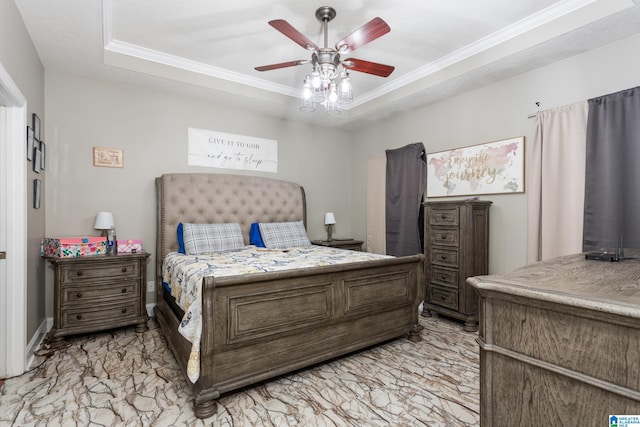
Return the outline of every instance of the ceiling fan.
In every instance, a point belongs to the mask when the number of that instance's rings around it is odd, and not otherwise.
[[[395,69],[391,66],[352,58],[341,60],[340,55],[354,50],[382,36],[390,31],[390,28],[382,18],[376,17],[335,44],[335,49],[328,47],[328,24],[336,15],[335,8],[324,6],[317,9],[316,18],[323,23],[324,41],[324,47],[320,48],[286,21],[281,19],[269,21],[271,26],[304,48],[313,52],[311,60],[299,60],[263,66],[255,67],[256,71],[266,71],[305,64],[311,62],[314,67],[318,66],[322,67],[328,65],[335,69],[341,64],[348,69],[387,78]]]
[[[310,104],[300,106],[303,111],[315,111],[315,102],[322,103],[330,114],[336,114],[340,112],[337,107],[329,109],[328,105],[332,102],[348,103],[352,100],[351,87],[346,69],[384,77],[388,77],[396,67],[354,58],[342,59],[341,56],[371,42],[389,32],[390,28],[385,21],[378,17],[373,19],[344,38],[336,43],[334,48],[328,46],[328,22],[335,18],[336,12],[334,8],[328,6],[324,6],[317,9],[315,14],[317,19],[323,24],[324,42],[324,47],[319,47],[285,20],[281,19],[269,21],[271,26],[299,45],[312,52],[311,59],[298,60],[256,67],[256,71],[267,71],[306,64],[312,64],[313,72],[307,78],[304,85],[303,102],[305,97],[311,98],[311,91],[316,91],[316,99]],[[336,90],[340,78],[340,92]],[[317,92],[321,92],[321,98],[317,99]]]

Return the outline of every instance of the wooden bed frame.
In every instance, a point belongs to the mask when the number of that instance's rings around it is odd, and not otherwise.
[[[193,392],[195,403],[195,415],[200,418],[207,418],[217,412],[216,399],[223,393],[340,356],[406,334],[412,339],[419,340],[418,307],[423,298],[422,291],[423,256],[419,255],[282,272],[263,273],[223,278],[208,277],[203,280],[203,319],[200,360],[200,377],[194,385],[186,376],[186,367],[192,345],[178,333],[179,321],[164,297],[161,270],[162,260],[167,253],[177,250],[176,228],[179,222],[204,223],[239,222],[247,242],[251,222],[306,221],[305,193],[302,187],[294,183],[266,178],[236,175],[194,174],[166,174],[156,179],[157,201],[157,290],[155,316]]]

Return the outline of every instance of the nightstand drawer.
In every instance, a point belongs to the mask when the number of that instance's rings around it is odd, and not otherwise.
[[[140,275],[139,266],[139,262],[135,260],[122,261],[111,263],[106,262],[100,263],[64,265],[61,270],[61,280],[63,284],[75,283],[98,279],[107,279],[111,281],[120,279],[133,278],[138,278]]]
[[[135,318],[140,316],[138,301],[129,301],[123,304],[107,306],[103,308],[92,310],[78,308],[76,309],[72,308],[67,310],[62,310],[61,317],[62,328],[69,327],[80,327],[87,324],[98,323],[104,323],[105,321],[114,322],[130,318]]]
[[[458,282],[458,270],[447,269],[437,266],[433,266],[431,269],[431,281],[440,285],[451,287],[457,289],[459,285]]]
[[[457,247],[459,243],[459,236],[458,229],[450,229],[432,228],[429,238],[432,245],[454,246]]]
[[[429,288],[429,292],[428,301],[433,304],[434,304],[454,310],[458,310],[458,293],[456,290],[441,288],[432,284]]]
[[[446,208],[444,209],[431,209],[431,213],[429,219],[430,224],[436,226],[459,226],[459,210],[456,208]]]
[[[430,255],[430,262],[433,264],[448,266],[453,267],[458,267],[458,250],[453,250],[437,248],[432,248]]]
[[[125,300],[140,296],[140,286],[138,282],[123,282],[114,284],[86,286],[65,286],[62,288],[61,303],[64,306],[71,304],[76,305],[95,302],[98,301],[102,303],[120,298]]]

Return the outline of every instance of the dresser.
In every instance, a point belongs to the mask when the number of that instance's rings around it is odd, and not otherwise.
[[[587,261],[581,253],[532,264],[507,274],[469,278],[468,282],[480,293],[480,425],[485,427],[570,425],[575,426],[609,426],[609,415],[640,415],[640,251],[626,251],[626,256],[636,258],[617,262]]]
[[[62,340],[67,335],[85,333],[131,325],[136,325],[136,332],[147,331],[146,292],[146,264],[149,254],[145,252],[131,254],[103,255],[72,258],[50,257],[46,260],[54,266],[54,304],[53,327],[49,334],[49,339],[54,342]]]
[[[321,246],[338,248],[358,251],[362,251],[362,245],[364,242],[360,240],[350,239],[343,239],[337,240],[335,239],[330,241],[316,240],[311,241],[312,244]]]
[[[425,262],[425,299],[423,307],[423,314],[439,314],[464,321],[464,329],[468,331],[476,331],[478,327],[478,295],[474,288],[465,283],[467,278],[488,273],[489,211],[492,201],[469,200],[469,201],[424,202],[425,234],[424,244]]]

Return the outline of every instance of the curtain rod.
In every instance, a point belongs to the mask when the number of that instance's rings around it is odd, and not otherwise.
[[[527,118],[530,119],[536,117],[539,111],[536,112],[536,113],[528,115]],[[535,103],[536,107],[540,108],[541,103],[540,101],[536,101]]]

